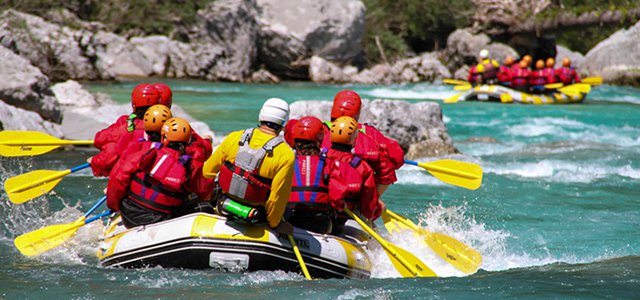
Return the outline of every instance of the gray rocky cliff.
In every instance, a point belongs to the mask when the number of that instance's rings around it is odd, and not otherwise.
[[[640,84],[640,21],[628,29],[623,29],[618,31],[597,45],[587,53],[586,60],[589,63],[584,67],[589,73],[602,76],[604,81],[625,84]]]

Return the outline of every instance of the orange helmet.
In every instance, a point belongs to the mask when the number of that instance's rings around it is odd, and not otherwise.
[[[168,85],[161,83],[156,83],[152,85],[158,90],[158,91],[160,95],[160,104],[167,106],[169,108],[171,108],[172,102],[172,91]]]
[[[295,141],[299,139],[304,140],[313,141],[311,142],[321,143],[324,136],[324,131],[323,124],[321,120],[315,117],[311,116],[301,118],[298,122],[296,122],[293,126],[290,138]]]
[[[526,55],[521,59],[524,60],[531,62],[532,61],[532,57],[531,56],[527,54],[528,55]]]
[[[514,61],[514,58],[511,56],[507,56],[505,59],[505,64],[506,66],[510,66],[513,65]]]
[[[565,67],[570,67],[571,65],[571,60],[570,62],[569,58],[565,57],[562,62],[564,68]]]
[[[554,58],[551,58],[551,57],[546,60],[546,67],[549,68],[553,68],[555,66],[555,62]]]
[[[536,69],[543,69],[545,65],[545,63],[542,59],[536,61],[536,66],[535,64]]]
[[[189,123],[185,120],[181,118],[171,118],[164,123],[161,130],[162,144],[165,145],[170,142],[178,142],[189,143],[191,139],[191,133],[192,131]]]
[[[145,131],[161,132],[160,131],[163,125],[166,121],[172,117],[172,114],[170,110],[167,106],[161,104],[157,104],[148,108],[145,113],[143,118]]]
[[[331,113],[331,119],[334,120],[342,116],[348,116],[358,120],[361,108],[361,99],[359,95],[355,92],[351,90],[344,90],[339,92],[335,95]]]
[[[160,99],[160,95],[157,89],[152,85],[147,83],[143,83],[136,86],[132,92],[132,106],[133,110],[139,107],[148,107],[159,103]]]
[[[331,142],[340,144],[353,145],[357,134],[358,126],[357,122],[354,118],[347,116],[342,116],[333,121],[330,131],[331,135]]]
[[[528,68],[528,63],[527,61],[523,59],[523,61],[522,59],[519,63],[519,67],[522,69],[524,69]]]

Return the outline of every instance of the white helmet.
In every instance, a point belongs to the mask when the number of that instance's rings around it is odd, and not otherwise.
[[[482,49],[479,54],[480,58],[485,59],[489,57],[489,51],[486,49]]]
[[[289,116],[289,107],[288,103],[281,99],[277,98],[270,98],[264,102],[259,114],[259,122],[269,122],[284,126],[288,120]]]

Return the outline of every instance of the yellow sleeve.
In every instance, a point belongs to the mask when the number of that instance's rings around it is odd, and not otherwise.
[[[483,73],[485,70],[485,68],[483,64],[478,64],[476,67],[477,74],[478,73]]]
[[[273,167],[277,168],[275,175],[272,180],[271,191],[269,198],[265,204],[265,208],[267,215],[267,220],[270,227],[275,228],[280,223],[290,196],[294,165],[294,152],[285,144],[280,144],[274,151],[274,155],[275,163]]]
[[[491,64],[492,63],[494,67],[498,68],[500,65],[496,60],[491,60]]]
[[[217,148],[215,152],[207,159],[202,169],[204,174],[218,173],[232,149],[234,145],[236,145],[242,132],[234,132],[229,134]],[[204,176],[208,178],[213,178],[210,176],[206,175]]]

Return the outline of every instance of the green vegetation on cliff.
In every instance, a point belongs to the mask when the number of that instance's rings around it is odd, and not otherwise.
[[[454,0],[450,1],[432,0],[363,0],[367,10],[366,17],[366,29],[363,44],[366,58],[368,63],[382,62],[382,58],[376,42],[377,37],[388,59],[392,61],[400,57],[406,57],[407,53],[412,52],[416,53],[443,48],[446,44],[446,37],[457,28],[468,26],[469,19],[473,12],[471,0]]]

